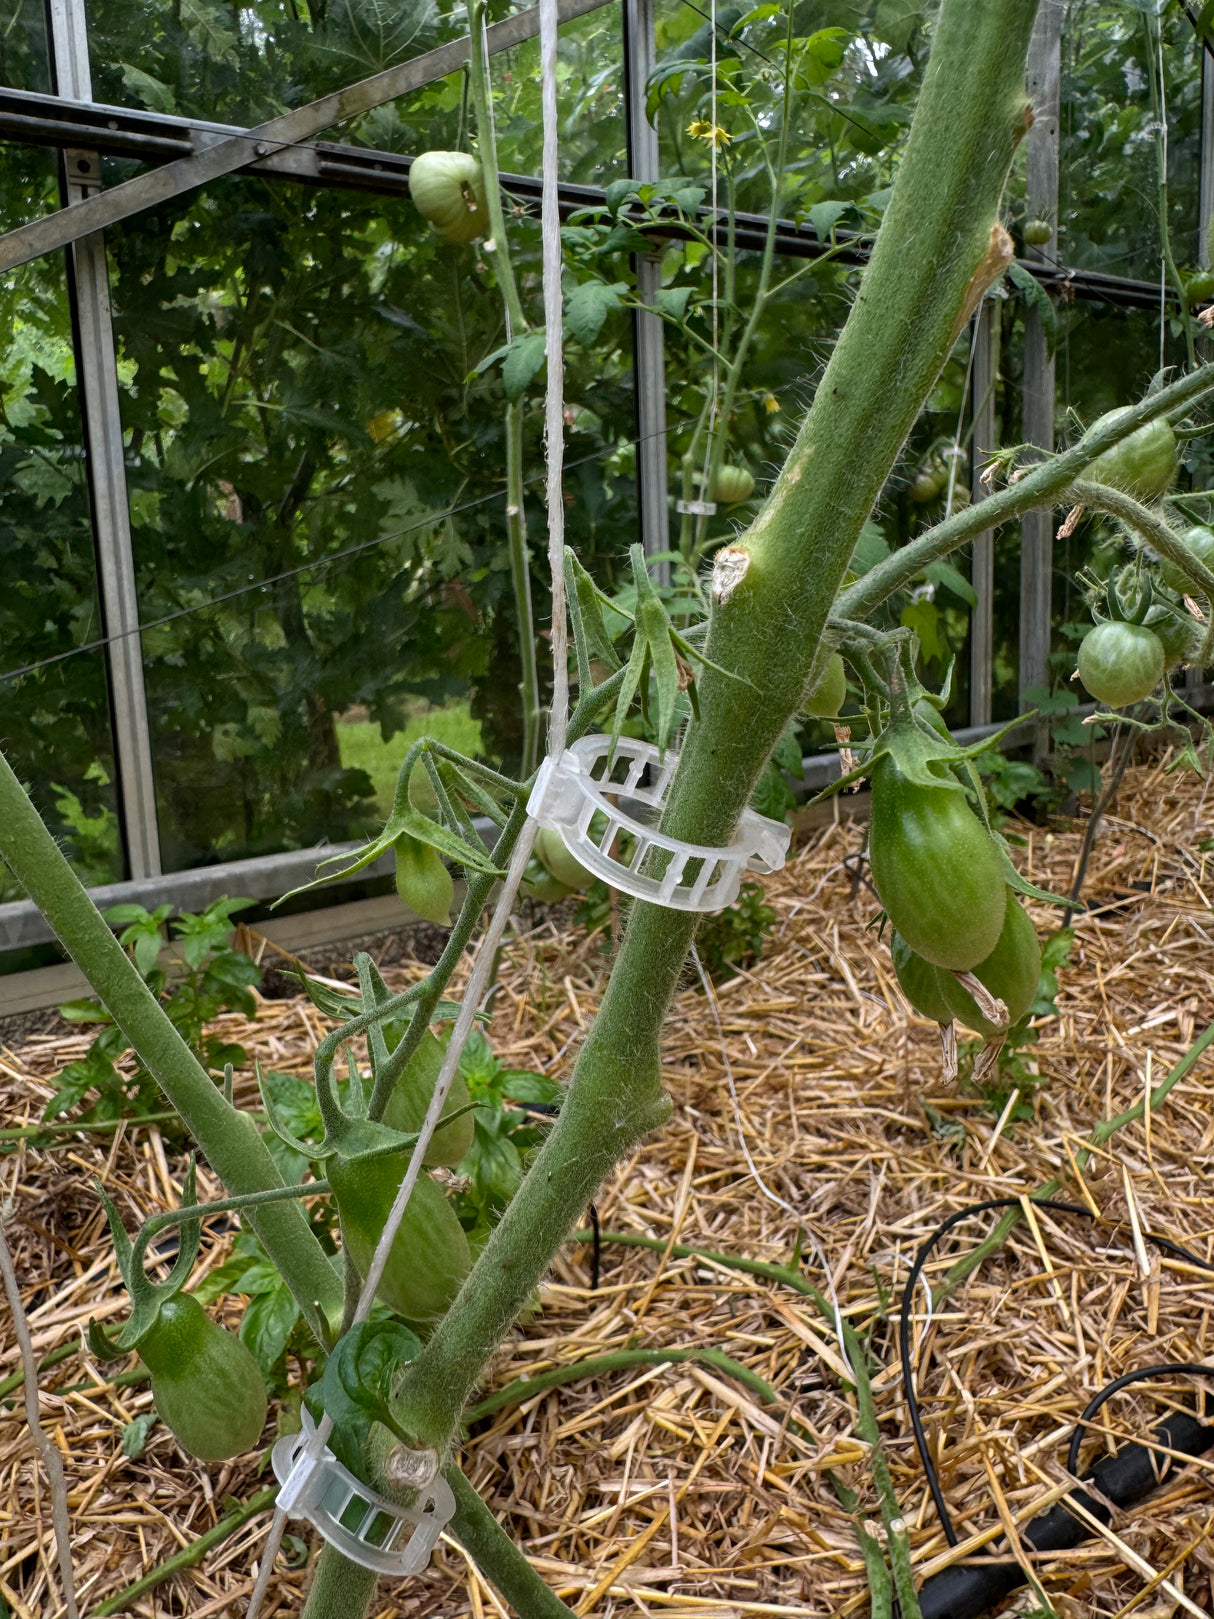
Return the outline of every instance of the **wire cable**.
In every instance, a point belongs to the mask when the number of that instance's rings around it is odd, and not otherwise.
[[[1010,1197],[989,1200],[964,1207],[937,1226],[918,1250],[902,1293],[899,1326],[899,1348],[904,1391],[917,1451],[941,1526],[950,1546],[958,1546],[959,1538],[946,1503],[925,1435],[915,1381],[911,1339],[912,1311],[915,1291],[926,1264],[937,1244],[958,1225],[980,1213],[1024,1207],[1020,1198]],[[1123,1388],[1137,1381],[1169,1375],[1199,1374],[1214,1376],[1214,1368],[1179,1362],[1154,1366],[1120,1377],[1102,1389],[1085,1410],[1073,1434],[1068,1459],[1068,1471],[1075,1473],[1080,1443],[1087,1424],[1106,1401]],[[1142,1238],[1204,1271],[1214,1273],[1214,1264],[1167,1238],[1143,1230]],[[1095,1220],[1091,1210],[1084,1206],[1054,1199],[1030,1198],[1032,1206]]]

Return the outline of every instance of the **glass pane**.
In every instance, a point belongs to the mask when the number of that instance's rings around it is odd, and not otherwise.
[[[1195,266],[1198,255],[1198,187],[1200,162],[1201,52],[1195,33],[1180,7],[1165,7],[1158,21],[1130,0],[1096,6],[1071,1],[1063,38],[1059,254],[1064,263],[1157,281],[1160,263],[1158,141],[1167,140],[1168,222],[1173,253],[1180,266]],[[1164,102],[1152,102],[1151,82],[1163,64]]]
[[[109,233],[130,461],[131,513],[166,869],[362,835],[377,824],[407,742],[425,728],[509,762],[518,755],[520,659],[505,528],[503,396],[500,364],[483,365],[504,343],[503,311],[489,255],[440,243],[410,203],[240,176]],[[569,346],[568,523],[571,541],[607,580],[635,534],[630,319],[623,308],[608,315],[594,348]],[[524,442],[536,623],[546,628],[541,376],[524,396]],[[520,281],[532,320],[539,318],[538,226],[511,226]]]
[[[76,388],[70,314],[62,256],[37,260],[0,279],[0,325],[11,336],[0,357],[0,648],[0,691],[3,695],[5,754],[87,883],[110,882],[123,876],[104,654],[95,644],[104,634],[98,602],[81,422]],[[0,230],[57,204],[57,183],[51,154],[0,145]],[[0,899],[18,898],[20,891],[6,871],[0,877]]]
[[[44,0],[8,0],[0,33],[0,85],[9,88],[46,93],[52,89],[48,55]]]

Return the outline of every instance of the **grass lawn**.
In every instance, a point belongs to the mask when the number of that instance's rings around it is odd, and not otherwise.
[[[403,731],[396,733],[388,743],[383,742],[378,724],[365,720],[343,720],[338,723],[337,734],[343,768],[364,768],[373,782],[377,804],[385,816],[389,813],[393,799],[400,765],[409,747],[422,736],[429,735],[451,747],[472,756],[478,755],[482,749],[481,724],[472,718],[468,704],[464,702],[444,707],[424,707],[409,720]]]

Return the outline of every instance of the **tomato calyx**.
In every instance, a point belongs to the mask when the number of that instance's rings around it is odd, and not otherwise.
[[[155,1328],[164,1306],[179,1296],[193,1268],[200,1245],[201,1217],[179,1222],[178,1254],[166,1280],[155,1284],[146,1273],[146,1252],[152,1240],[166,1224],[154,1217],[146,1222],[133,1245],[116,1207],[99,1181],[95,1188],[103,1206],[110,1227],[118,1269],[131,1299],[131,1314],[117,1334],[110,1334],[95,1320],[90,1320],[86,1334],[92,1351],[102,1360],[118,1359],[133,1350]],[[183,1208],[196,1202],[196,1163],[191,1155],[183,1183]]]

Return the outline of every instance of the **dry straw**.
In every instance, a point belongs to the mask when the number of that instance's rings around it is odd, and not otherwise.
[[[1091,1394],[1115,1376],[1153,1361],[1209,1358],[1214,1284],[1180,1260],[1136,1253],[1130,1220],[1214,1257],[1214,1207],[1205,1184],[1214,1145],[1214,1063],[1201,1063],[1149,1119],[1123,1129],[1078,1172],[1074,1163],[1094,1123],[1140,1101],[1214,1015],[1214,855],[1199,847],[1214,831],[1201,783],[1156,765],[1132,769],[1094,850],[1073,962],[1019,1098],[1031,1119],[943,1084],[935,1030],[907,1013],[871,923],[876,901],[852,875],[863,828],[845,819],[814,831],[787,869],[764,884],[779,921],[762,960],[716,993],[746,1141],[765,1183],[814,1224],[849,1326],[870,1339],[878,1416],[919,1574],[952,1562],[913,1451],[896,1365],[892,1311],[915,1249],[947,1214],[986,1197],[1017,1197],[1058,1176],[1065,1196],[1128,1224],[1122,1233],[1040,1211],[958,1294],[915,1323],[923,1413],[966,1556],[1060,1497],[1069,1430]],[[488,1388],[626,1347],[716,1347],[779,1391],[775,1406],[712,1365],[640,1365],[536,1395],[484,1418],[462,1464],[569,1605],[604,1615],[843,1617],[868,1612],[855,1520],[838,1504],[829,1473],[859,1492],[859,1520],[881,1539],[879,1505],[830,1326],[793,1290],[684,1252],[690,1247],[784,1263],[794,1251],[797,1221],[757,1191],[740,1151],[716,1026],[691,976],[666,1029],[665,1078],[675,1103],[670,1123],[626,1165],[598,1203],[603,1226],[654,1239],[654,1250],[606,1245],[601,1287],[589,1292],[589,1249],[572,1244],[492,1370]],[[179,1198],[184,1158],[144,1126],[35,1151],[23,1143],[0,1162],[0,1195],[16,1207],[8,1230],[36,1353],[69,1352],[42,1376],[41,1417],[66,1466],[79,1602],[89,1614],[265,1487],[256,1457],[207,1469],[187,1461],[159,1425],[138,1460],[121,1455],[123,1425],[150,1408],[146,1383],[120,1383],[75,1348],[87,1317],[119,1318],[125,1302],[90,1181],[100,1175],[130,1223]],[[1214,1606],[1213,1455],[1060,1560],[1035,1560],[1034,1571],[1062,1619],[1161,1611],[1171,1585],[1203,1612]],[[490,1035],[507,1064],[566,1074],[606,979],[605,939],[544,920],[508,939]],[[50,1504],[16,1389],[0,1417],[0,1592],[18,1615],[52,1619],[59,1600]],[[269,1519],[264,1512],[126,1611],[159,1619],[240,1611]],[[325,1022],[299,998],[264,1002],[255,1023],[227,1017],[219,1030],[265,1064],[305,1076]],[[378,1615],[493,1617],[503,1609],[451,1545],[419,1582],[381,1592]],[[84,1051],[89,1035],[58,1025],[17,1049],[0,1047],[12,1125],[36,1121],[58,1068]],[[1069,831],[1022,827],[1021,865],[1037,883],[1065,891],[1079,851],[1082,824]],[[1138,1436],[1187,1390],[1134,1389],[1099,1413],[1094,1443]],[[296,1612],[307,1570],[279,1563],[263,1614]],[[0,1330],[0,1378],[20,1362],[8,1320]],[[387,973],[401,987],[426,970],[409,962]],[[251,1071],[237,1077],[237,1098],[256,1106]],[[204,1271],[225,1258],[223,1240],[205,1244]],[[945,1244],[933,1280],[965,1247]]]

